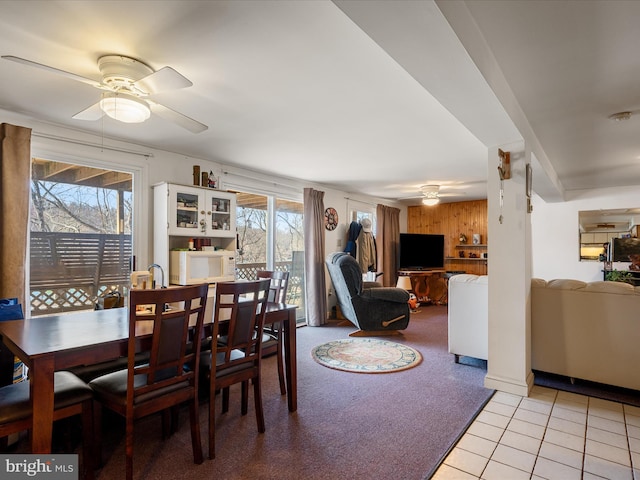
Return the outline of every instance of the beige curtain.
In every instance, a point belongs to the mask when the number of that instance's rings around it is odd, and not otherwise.
[[[304,188],[304,231],[305,253],[305,282],[307,305],[307,325],[312,326],[320,326],[327,323],[327,307],[325,265],[325,241],[323,192],[308,188]]]
[[[27,247],[30,192],[30,151],[31,129],[3,123],[0,127],[0,199],[2,218],[0,237],[0,298],[18,297],[23,306],[25,316],[29,310],[29,299],[25,294],[26,284],[25,265],[27,261]]]
[[[397,279],[399,246],[399,236],[400,232],[399,223],[399,219],[400,209],[379,204],[378,203],[376,211],[376,217],[377,221],[376,230],[376,235],[378,266],[378,271],[383,273],[382,277],[378,278],[378,282],[382,282],[383,286],[396,286]]]

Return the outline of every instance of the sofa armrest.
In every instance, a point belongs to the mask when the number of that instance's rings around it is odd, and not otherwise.
[[[388,301],[398,303],[407,303],[409,299],[409,293],[404,289],[393,287],[375,287],[362,290],[360,297],[364,300],[375,300]]]
[[[363,289],[374,288],[379,288],[384,286],[379,282],[364,281],[363,284]]]

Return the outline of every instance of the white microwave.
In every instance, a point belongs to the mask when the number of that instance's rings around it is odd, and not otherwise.
[[[171,284],[182,285],[191,285],[203,283],[212,283],[235,280],[235,252],[224,250],[209,251],[170,251],[169,279]]]

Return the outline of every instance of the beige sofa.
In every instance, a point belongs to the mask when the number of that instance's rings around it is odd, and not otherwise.
[[[636,390],[640,390],[640,288],[624,283],[599,281],[588,283],[576,280],[564,279],[550,280],[532,279],[531,292],[532,360],[532,369]]]
[[[531,285],[531,361],[533,370],[627,388],[640,390],[640,288],[625,283],[596,281],[590,283],[569,279],[544,280],[533,278]],[[464,275],[452,276],[449,282],[448,329],[449,352],[455,355],[456,362],[461,355],[487,360],[488,314],[488,276]]]

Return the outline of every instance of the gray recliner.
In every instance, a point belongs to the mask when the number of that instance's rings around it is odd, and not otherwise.
[[[373,282],[363,282],[361,269],[356,259],[344,252],[335,252],[326,257],[326,263],[336,294],[338,304],[345,317],[361,330],[350,335],[358,336],[393,334],[398,330],[406,329],[409,323],[410,309],[408,303],[409,295],[406,290],[393,287],[383,287]]]

